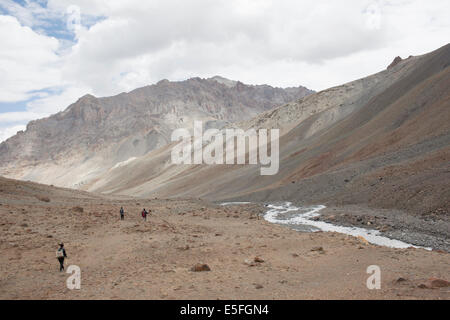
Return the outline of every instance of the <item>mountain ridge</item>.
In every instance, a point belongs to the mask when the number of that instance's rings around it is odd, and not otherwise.
[[[89,94],[83,96],[63,111],[43,119],[32,121],[27,125],[27,130],[16,135],[0,144],[0,173],[6,177],[22,179],[68,187],[73,186],[85,179],[80,178],[73,184],[66,184],[65,171],[80,168],[79,176],[84,171],[100,171],[132,157],[141,156],[170,142],[170,135],[173,130],[180,127],[191,127],[193,119],[202,120],[211,127],[222,127],[237,120],[248,119],[263,111],[310,94],[312,91],[304,87],[286,90],[265,85],[248,85],[238,82],[232,87],[219,82],[215,79],[202,79],[197,77],[181,81],[172,82],[167,80],[162,80],[157,83],[113,96],[97,98]],[[67,166],[59,175],[51,174],[50,167]],[[49,175],[55,178],[48,180]],[[86,164],[91,159],[91,165]]]
[[[118,194],[165,197],[194,196],[219,201],[275,201],[288,200],[303,204],[364,204],[389,209],[393,208],[426,215],[449,211],[448,203],[449,193],[448,160],[450,156],[450,44],[428,54],[403,60],[390,68],[374,75],[316,93],[299,100],[263,113],[248,121],[235,124],[248,128],[280,128],[282,132],[280,143],[280,171],[276,176],[264,177],[259,175],[259,166],[207,166],[203,165],[179,166],[170,164],[170,150],[166,148],[137,159],[119,170],[111,170],[94,183],[86,186],[86,190]]]

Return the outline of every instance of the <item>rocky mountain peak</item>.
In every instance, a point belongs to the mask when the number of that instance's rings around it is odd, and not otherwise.
[[[227,85],[226,86],[231,88],[236,86],[237,82],[238,81],[230,80],[228,79],[217,75],[213,77],[206,80],[213,81],[215,81],[221,84]]]
[[[65,163],[71,161],[79,164],[83,169],[79,176],[83,177],[86,173],[84,169],[92,167],[94,171],[106,170],[118,163],[134,157],[142,156],[155,149],[169,144],[172,130],[181,127],[188,127],[196,120],[202,120],[207,125],[218,124],[225,125],[229,123],[252,118],[263,112],[301,98],[313,92],[304,87],[292,88],[288,90],[266,86],[258,86],[248,85],[218,76],[209,79],[193,78],[183,81],[171,81],[164,79],[155,84],[136,89],[127,93],[122,93],[115,96],[98,98],[90,94],[84,95],[65,110],[47,118],[31,122],[26,131],[7,140],[0,144],[0,175],[40,181],[46,173],[38,167],[63,167]],[[74,186],[64,181],[55,181],[55,185]],[[63,170],[58,176],[63,177],[67,172]]]
[[[389,69],[390,69],[397,65],[399,63],[403,61],[403,60],[400,56],[396,56],[398,57],[395,57],[391,64],[386,68]]]

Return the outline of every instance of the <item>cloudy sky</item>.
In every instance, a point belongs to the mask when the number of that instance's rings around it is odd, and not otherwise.
[[[81,96],[88,93],[98,96],[112,95],[156,82],[162,79],[181,80],[196,76],[207,77],[218,75],[252,84],[266,84],[282,87],[303,85],[315,90],[320,90],[372,74],[383,69],[398,55],[404,57],[426,53],[449,43],[450,30],[450,1],[446,0],[318,0],[312,1],[292,0],[183,0],[179,1],[161,0],[48,0],[22,1],[0,0],[0,142],[25,127],[27,122],[63,110]]]

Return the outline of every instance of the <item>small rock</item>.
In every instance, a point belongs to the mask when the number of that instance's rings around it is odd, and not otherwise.
[[[196,272],[198,272],[211,271],[210,267],[206,264],[198,264],[194,265],[191,269],[191,271]]]
[[[324,253],[324,251],[323,247],[315,247],[311,249],[311,251],[316,252]]]
[[[261,289],[264,287],[260,284],[256,284],[255,287],[257,289]]]
[[[84,212],[84,208],[80,207],[81,206],[77,206],[71,209],[75,212],[82,213]]]
[[[370,244],[369,243],[364,237],[360,236],[358,236],[357,239],[361,242],[366,245]]]
[[[265,261],[263,259],[259,257],[255,257],[254,260],[254,262],[258,263],[262,263]]]
[[[50,202],[50,199],[48,197],[44,196],[37,196],[36,198],[41,201],[44,202]]]
[[[405,282],[408,280],[402,277],[399,277],[396,281],[395,279],[395,283],[400,283]]]
[[[244,260],[244,264],[249,265],[247,266],[253,267],[257,265],[252,261],[248,260],[250,259],[245,259],[247,260]]]
[[[450,282],[442,279],[435,278],[431,278],[426,282],[421,284],[417,287],[424,289],[432,289],[439,288],[450,287]]]
[[[432,278],[429,280],[432,287],[435,288],[445,288],[450,287],[450,282],[443,279]]]

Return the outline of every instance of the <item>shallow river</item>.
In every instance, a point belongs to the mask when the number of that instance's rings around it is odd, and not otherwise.
[[[322,205],[305,207],[299,207],[293,206],[291,202],[284,202],[286,203],[274,204],[270,204],[266,207],[270,208],[264,215],[264,219],[272,223],[285,225],[296,230],[306,232],[315,232],[319,231],[330,232],[335,232],[349,235],[357,237],[360,236],[367,240],[370,243],[382,246],[397,248],[419,247],[413,245],[402,241],[393,239],[380,235],[380,231],[356,227],[349,227],[339,226],[326,222],[313,220],[313,218],[320,216],[320,211],[326,207]],[[232,205],[247,204],[250,202],[231,202],[227,203],[222,203],[222,205]]]

